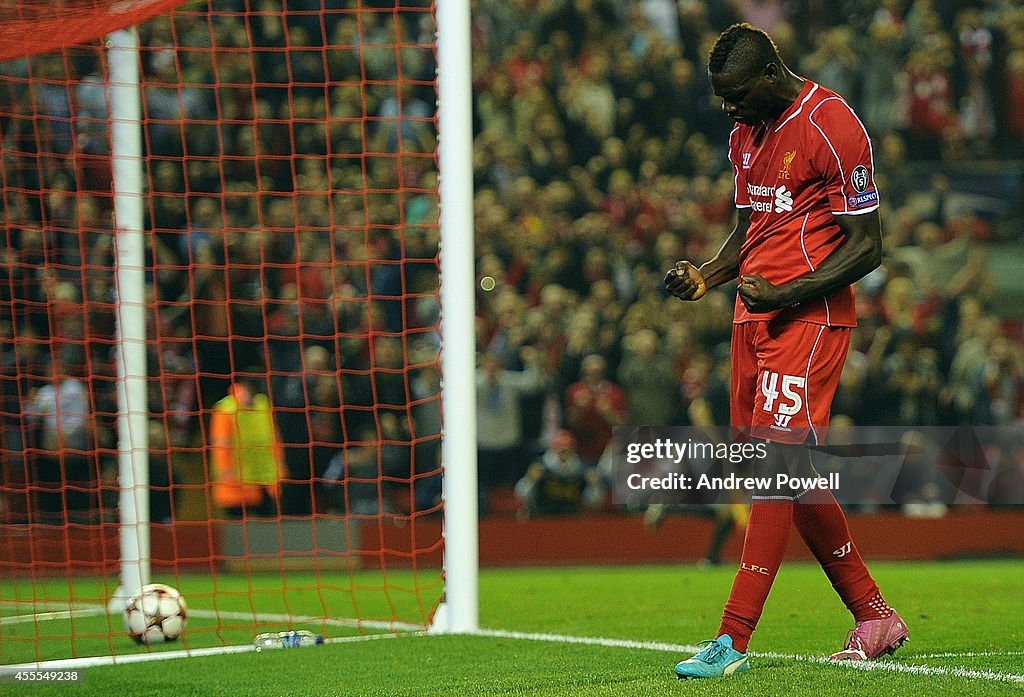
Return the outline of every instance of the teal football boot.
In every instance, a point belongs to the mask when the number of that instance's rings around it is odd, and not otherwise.
[[[678,679],[694,679],[724,677],[746,672],[750,669],[747,654],[736,651],[733,647],[733,639],[727,634],[723,634],[714,640],[703,642],[704,648],[693,657],[680,662],[675,666],[674,671]]]

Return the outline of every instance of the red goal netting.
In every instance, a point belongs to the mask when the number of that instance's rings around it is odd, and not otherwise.
[[[189,602],[188,627],[178,648],[250,642],[256,630],[299,627],[331,635],[426,626],[441,596],[438,232],[434,7],[427,1],[336,3],[241,0],[212,3],[149,2],[19,1],[0,9],[0,218],[4,240],[0,272],[0,664],[134,651],[119,617],[104,610],[118,582],[119,544],[117,302],[145,303],[149,487],[138,496],[149,504],[152,580],[177,587]],[[105,32],[139,23],[146,265],[144,298],[124,298],[115,281],[118,235],[111,169],[111,109]]]

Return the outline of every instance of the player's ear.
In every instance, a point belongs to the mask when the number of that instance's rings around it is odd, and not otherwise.
[[[778,77],[779,71],[778,66],[775,62],[771,62],[766,65],[764,69],[763,74],[769,81],[774,81]]]

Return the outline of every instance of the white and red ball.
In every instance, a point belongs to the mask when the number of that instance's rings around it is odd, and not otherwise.
[[[144,644],[153,644],[176,640],[183,632],[186,624],[187,608],[185,600],[176,589],[165,584],[153,583],[142,587],[129,599],[124,610],[124,619],[127,632],[138,642]]]

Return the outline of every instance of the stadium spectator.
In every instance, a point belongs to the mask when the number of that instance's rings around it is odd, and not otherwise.
[[[959,335],[943,390],[940,394],[941,403],[951,410],[953,423],[976,423],[979,415],[985,411],[983,406],[980,411],[976,408],[978,399],[982,396],[977,388],[978,379],[987,361],[992,344],[1001,334],[998,320],[990,315],[977,318],[976,325],[965,327],[974,331]]]
[[[933,47],[922,47],[915,50],[908,58],[901,78],[902,88],[902,101],[905,105],[904,134],[911,157],[920,160],[940,160],[943,156],[945,146],[955,132],[957,125],[952,81],[947,70],[953,58],[944,44]]]
[[[149,508],[149,518],[153,523],[170,524],[174,522],[178,504],[181,497],[180,474],[179,456],[181,451],[168,442],[168,430],[160,419],[149,419],[148,442],[149,449],[148,460]],[[109,478],[116,482],[116,478]]]
[[[1000,451],[996,474],[993,478],[985,500],[995,507],[1019,507],[1024,499],[1024,452],[1019,442],[1006,444]]]
[[[977,422],[983,424],[1007,426],[1019,423],[1022,416],[1021,404],[1024,393],[1024,360],[1019,349],[1006,336],[996,336],[989,347],[987,358],[975,378],[974,393],[974,406]]]
[[[161,381],[148,381],[148,398],[150,413],[162,415],[166,428],[165,439],[171,449],[191,448],[197,439],[199,428],[196,372],[188,329],[181,325],[174,326],[158,322],[155,312],[151,324],[147,329],[147,335],[158,339],[155,343],[148,346],[147,362],[149,373],[161,375]]]
[[[542,455],[539,461],[533,462],[515,486],[515,493],[522,507],[521,512],[523,516],[575,514],[583,510],[594,510],[600,508],[604,502],[605,492],[600,476],[595,468],[585,466],[576,451],[576,440],[569,431],[559,430],[553,436],[549,447]]]
[[[411,434],[416,442],[414,449],[414,465],[411,475],[416,477],[414,484],[414,502],[417,511],[435,510],[441,501],[442,487],[440,448],[441,442],[442,424],[440,399],[441,377],[438,367],[433,364],[425,364],[416,369],[410,382],[411,393],[413,401],[410,405],[413,429]]]
[[[899,93],[897,83],[893,78],[893,66],[900,64],[900,27],[895,18],[889,13],[877,12],[870,25],[866,37],[862,37],[863,45],[858,56],[861,85],[861,111],[867,130],[871,133],[892,135],[899,125]]]
[[[41,522],[62,524],[72,522],[84,522],[96,503],[94,494],[99,476],[95,450],[100,437],[95,416],[91,407],[89,386],[83,378],[88,367],[65,351],[64,355],[55,358],[50,367],[50,376],[46,383],[30,394],[23,407],[34,460],[31,464],[32,484],[39,487],[35,514]]]
[[[168,47],[162,50],[147,52],[145,103],[146,142],[153,155],[180,157],[186,148],[190,155],[212,155],[216,148],[216,137],[212,126],[195,124],[192,119],[203,119],[209,116],[210,105],[207,99],[211,93],[195,85],[181,85],[174,48]],[[190,122],[187,129],[182,129],[182,123],[186,120]]]
[[[600,350],[598,339],[599,322],[596,312],[589,308],[579,308],[576,312],[571,314],[565,334],[565,344],[562,351],[559,372],[559,388],[563,391],[571,384],[579,379],[583,363],[587,356],[599,354]]]
[[[433,115],[433,108],[427,102],[416,95],[416,87],[412,82],[404,81],[398,85],[396,94],[382,101],[377,114],[377,131],[371,145],[377,152],[427,152],[433,140],[431,119]]]
[[[699,393],[694,393],[688,401],[685,415],[692,426],[712,432],[721,433],[721,428],[730,423],[729,416],[731,366],[731,346],[727,342],[714,347],[713,354],[701,357],[710,361],[710,374],[703,377],[703,387]]]
[[[1024,46],[1012,51],[1007,58],[1003,77],[1004,85],[1005,121],[1008,137],[1002,139],[1009,147],[1013,148],[1013,152],[1017,157],[1024,153],[1022,146],[1024,142]]]
[[[669,358],[660,348],[658,335],[652,329],[644,329],[624,338],[625,348],[623,360],[618,369],[618,383],[625,391],[628,407],[628,423],[640,426],[670,426],[679,424],[679,393],[675,378],[673,366]]]
[[[486,497],[492,487],[502,484],[513,484],[522,476],[528,466],[530,454],[524,441],[521,402],[521,396],[541,391],[545,387],[546,371],[534,346],[526,346],[520,351],[524,370],[514,371],[503,368],[497,353],[489,352],[481,356],[476,378],[478,414],[477,436],[479,476],[482,510],[486,510]]]
[[[372,428],[365,428],[352,434],[345,444],[332,458],[324,476],[325,489],[334,496],[329,508],[340,511],[342,515],[374,516],[386,511],[393,512],[387,501],[382,499],[380,486],[382,451],[376,434]]]
[[[287,480],[281,484],[281,511],[288,515],[307,515],[314,510],[314,483],[323,476],[340,442],[339,398],[336,378],[328,349],[316,344],[305,348],[297,359],[282,352],[272,351],[273,376],[271,380],[271,391],[278,432],[281,434],[284,464],[287,471]],[[296,351],[299,346],[285,344]]]
[[[351,335],[337,338],[339,364],[348,368],[341,374],[341,393],[344,397],[342,416],[343,427],[349,432],[361,431],[365,427],[373,427],[374,389],[380,390],[379,402],[387,410],[403,409],[408,399],[403,377],[399,371],[403,360],[403,349],[398,338],[383,335],[385,324],[379,307],[374,308],[365,303],[345,302],[343,311],[338,313],[338,321],[356,329]],[[292,316],[293,312],[286,312],[294,337],[299,338],[300,334]]]
[[[580,369],[579,380],[569,385],[565,393],[565,423],[578,443],[577,450],[587,468],[595,468],[612,437],[613,428],[626,424],[628,420],[628,409],[626,395],[621,387],[606,377],[607,363],[603,355],[591,354],[583,359]]]
[[[938,395],[941,385],[935,349],[923,347],[912,333],[900,332],[892,341],[893,349],[881,366],[880,379],[882,389],[879,409],[875,415],[880,423],[897,426],[933,426],[938,424]]]
[[[874,425],[874,423],[885,423],[882,416],[876,416],[876,406],[868,398],[869,382],[867,372],[867,356],[852,346],[842,371],[833,404],[833,420],[840,415],[854,425]]]
[[[839,26],[820,33],[816,38],[816,49],[801,60],[800,67],[803,73],[820,84],[827,85],[839,94],[854,94],[861,70],[861,57],[855,52],[853,32],[847,27]]]

